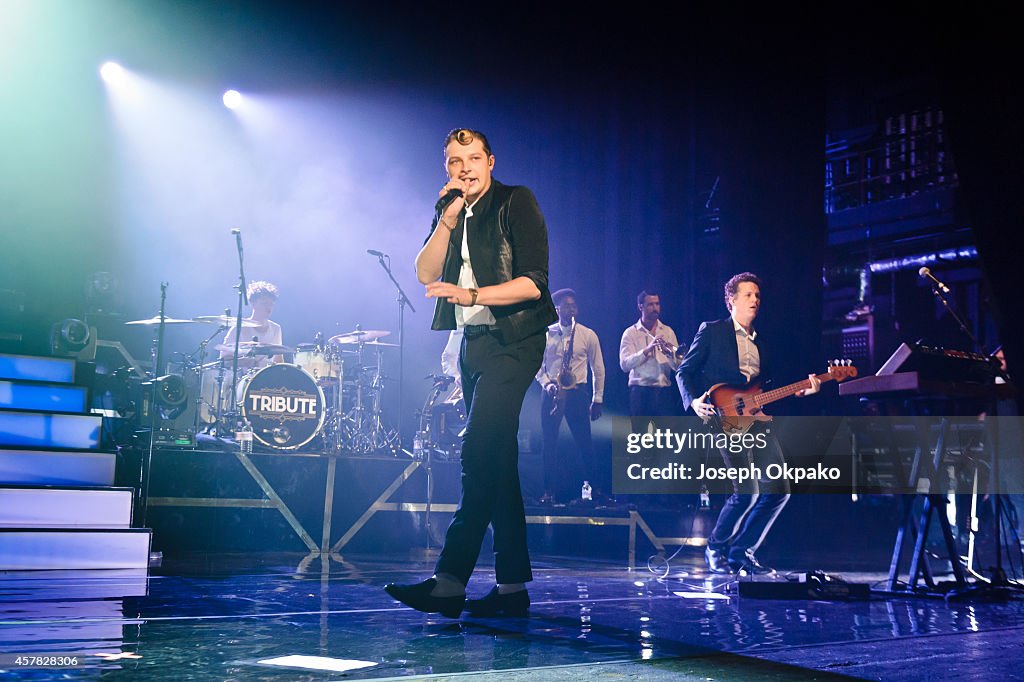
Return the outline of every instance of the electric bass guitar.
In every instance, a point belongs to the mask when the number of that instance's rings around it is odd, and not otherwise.
[[[742,433],[750,429],[756,421],[769,421],[773,418],[762,411],[763,406],[790,396],[811,387],[810,379],[805,379],[771,390],[763,391],[758,383],[741,386],[728,385],[723,383],[712,386],[708,391],[709,397],[708,401],[715,406],[722,430],[727,433]],[[857,370],[850,360],[831,362],[826,372],[815,376],[822,383],[832,380],[840,382],[857,376]]]

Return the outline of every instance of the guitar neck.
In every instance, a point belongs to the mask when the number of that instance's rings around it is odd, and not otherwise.
[[[753,397],[754,402],[759,406],[763,406],[781,399],[789,397],[800,391],[811,387],[811,383],[809,379],[805,379],[768,391],[762,392]],[[822,383],[833,380],[833,376],[827,372],[815,376]]]

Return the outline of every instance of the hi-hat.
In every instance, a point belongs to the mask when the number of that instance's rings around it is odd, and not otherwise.
[[[130,321],[123,323],[127,325],[159,325],[161,321],[160,315],[147,319]],[[164,317],[163,322],[165,324],[179,324],[192,323],[194,320],[184,319],[177,319],[168,317]]]
[[[380,330],[358,330],[337,335],[329,339],[329,343],[336,344],[352,344],[365,343],[388,336],[391,332]]]
[[[239,342],[239,352],[248,355],[275,355],[289,353],[293,353],[294,349],[286,346],[275,344],[267,344],[248,341],[246,342]],[[234,344],[219,344],[214,346],[214,350],[230,353],[234,353]]]
[[[212,316],[199,316],[195,317],[190,321],[209,324],[228,325],[233,325],[237,322],[236,318],[224,315],[216,315]],[[261,326],[261,324],[244,318],[241,320],[243,328],[256,328]]]
[[[399,347],[399,344],[390,343],[375,341],[371,341],[362,345],[365,347],[391,348],[395,348]]]

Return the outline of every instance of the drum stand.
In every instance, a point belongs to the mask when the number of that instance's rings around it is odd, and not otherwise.
[[[387,428],[383,423],[381,417],[381,406],[384,382],[385,378],[382,371],[382,351],[378,348],[374,374],[368,384],[360,377],[356,382],[355,402],[352,409],[339,420],[338,432],[339,440],[344,440],[341,449],[347,449],[357,454],[370,454],[384,450],[397,451],[399,447],[399,437],[397,431]],[[360,364],[363,356],[364,344],[360,343],[358,349]],[[339,396],[339,414],[342,409]]]
[[[203,374],[209,342],[222,333],[227,328],[222,325],[212,334],[201,342],[198,349],[190,358],[195,365],[194,369],[198,374],[198,378],[195,402],[195,411],[193,427],[193,434],[200,434],[200,418],[203,400],[202,388]],[[220,419],[221,388],[223,377],[223,362],[218,375],[218,389],[215,396],[216,405],[210,405],[211,411],[215,414],[218,424]],[[198,363],[194,361],[198,354]]]

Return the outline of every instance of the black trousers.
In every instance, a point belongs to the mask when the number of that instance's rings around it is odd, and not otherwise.
[[[789,483],[784,480],[756,480],[748,479],[741,483],[733,479],[733,494],[726,500],[708,540],[708,547],[726,554],[730,563],[743,563],[748,552],[754,553],[761,545],[779,514],[789,499]],[[752,448],[739,453],[720,450],[726,467],[745,468],[752,463],[764,473],[769,464],[784,464],[784,457],[774,433],[766,432],[766,448]],[[761,424],[752,427],[752,434],[771,428]]]
[[[543,440],[544,483],[545,491],[553,494],[558,498],[564,500],[579,496],[583,480],[589,481],[593,487],[602,487],[602,483],[597,480],[598,468],[595,461],[589,409],[592,401],[592,393],[585,383],[567,392],[564,413],[556,416],[550,415],[555,399],[545,391],[541,404],[541,421]],[[575,462],[559,456],[558,447],[559,432],[563,418],[567,424],[576,446]]]
[[[650,417],[667,417],[678,416],[682,414],[679,398],[679,391],[674,387],[663,387],[629,386],[629,402],[632,430],[638,433],[647,431],[649,423],[653,421],[657,429],[658,420]]]
[[[477,336],[467,333],[462,342],[459,361],[468,415],[461,456],[462,470],[462,498],[448,529],[435,571],[452,575],[465,584],[473,572],[488,525],[493,528],[496,577],[498,583],[518,583],[533,580],[526,540],[526,524],[518,468],[518,431],[520,414],[525,394],[540,367],[545,345],[545,332],[540,332],[517,342],[504,344],[494,331]]]

